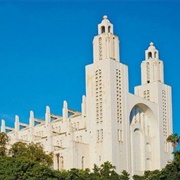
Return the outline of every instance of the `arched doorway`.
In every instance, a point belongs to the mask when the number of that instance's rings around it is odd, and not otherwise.
[[[151,170],[151,159],[153,158],[154,154],[154,150],[152,150],[152,147],[154,147],[156,143],[156,142],[153,137],[155,133],[153,132],[157,131],[157,122],[155,117],[151,109],[146,105],[145,104],[139,103],[134,106],[131,110],[130,115],[130,136],[131,156],[132,174],[142,175],[145,170]]]

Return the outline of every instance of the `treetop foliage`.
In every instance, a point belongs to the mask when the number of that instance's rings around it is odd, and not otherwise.
[[[5,156],[7,152],[5,151],[7,151],[7,147],[6,147],[9,140],[9,138],[6,133],[2,132],[0,134],[0,156]]]
[[[88,169],[83,170],[74,168],[70,170],[57,171],[52,169],[52,154],[46,154],[43,149],[43,147],[39,144],[32,143],[28,144],[23,142],[15,142],[8,151],[6,147],[9,140],[8,136],[4,133],[0,133],[0,180],[130,180],[130,174],[124,170],[120,175],[116,173],[115,168],[110,162],[106,162],[100,166],[94,165],[92,172]],[[180,179],[180,151],[174,151],[174,160],[170,163],[166,165],[166,167],[161,170],[145,171],[143,176],[134,175],[133,178],[135,180],[176,180]],[[177,135],[173,136],[172,134],[167,141],[172,142],[177,142]]]
[[[129,179],[129,174],[125,171],[120,175],[115,172],[115,167],[110,162],[106,162],[99,167],[95,164],[92,172],[88,169],[83,170],[74,168],[70,170],[56,171],[51,168],[53,163],[52,158],[53,158],[52,154],[46,154],[43,149],[43,148],[40,144],[19,142],[14,143],[8,151],[6,147],[7,146],[9,139],[6,133],[0,133],[0,180],[118,180],[122,179],[124,180]]]
[[[17,143],[13,144],[9,152],[12,157],[25,157],[30,160],[39,162],[39,163],[43,164],[52,165],[53,161],[52,158],[52,154],[46,154],[43,149],[43,147],[39,144],[32,143],[28,144],[21,142],[15,142]]]

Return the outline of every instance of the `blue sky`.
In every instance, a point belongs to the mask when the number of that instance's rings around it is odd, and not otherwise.
[[[0,102],[0,119],[5,119],[7,125],[13,126],[14,118],[16,114],[20,116],[20,121],[24,122],[28,122],[29,116],[29,111],[33,110],[36,118],[44,118],[45,106],[49,104],[52,113],[61,115],[61,111],[63,100],[67,100],[68,104],[71,109],[80,110],[81,97],[85,92],[85,65],[92,63],[92,41],[94,36],[97,35],[97,26],[101,21],[103,15],[107,15],[109,19],[114,25],[114,33],[120,37],[120,48],[121,62],[129,66],[129,74],[130,92],[133,92],[133,87],[140,84],[140,64],[144,57],[144,51],[148,48],[150,41],[154,42],[155,46],[159,50],[160,58],[164,61],[165,71],[165,83],[172,86],[173,91],[173,110],[174,132],[180,133],[179,114],[178,116],[180,97],[179,71],[180,61],[179,57],[180,39],[180,2],[176,1],[125,1],[101,0],[97,1],[58,1],[48,0],[16,1],[0,0]]]

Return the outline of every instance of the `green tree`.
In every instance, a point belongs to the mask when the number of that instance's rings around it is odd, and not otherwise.
[[[23,142],[17,142],[13,144],[9,151],[12,157],[27,157],[25,158],[29,159],[33,161],[36,161],[42,164],[52,165],[53,161],[52,158],[52,154],[46,154],[43,149],[42,145],[33,143],[28,144]]]
[[[91,173],[91,177],[89,177],[93,180],[118,180],[120,179],[120,175],[115,172],[115,166],[113,166],[110,162],[106,161],[108,162],[104,162],[104,164],[103,164],[99,167],[96,165],[94,165],[93,172]]]
[[[27,156],[28,155],[27,148],[27,144],[23,142],[18,142],[14,143],[11,147],[9,151],[9,153],[12,157],[23,156]]]
[[[108,160],[107,162],[103,162],[105,163],[101,165],[100,168],[100,175],[105,179],[110,179],[112,175],[113,174],[115,173],[114,169],[115,171],[115,166],[113,166]]]
[[[46,154],[43,149],[43,147],[39,144],[32,143],[28,144],[23,142],[17,142],[12,145],[9,151],[9,153],[7,153],[7,146],[9,139],[6,133],[0,133],[0,179],[5,180],[24,180],[28,179],[33,180],[65,180],[64,176],[65,174],[57,172],[57,171],[51,169],[52,162],[52,154]]]
[[[49,166],[53,164],[53,159],[52,161],[53,155],[52,153],[48,154],[45,153],[42,145],[38,143],[34,144],[36,143],[30,143],[28,146],[28,152],[29,158],[35,161],[37,161],[43,164],[45,164],[49,165]]]
[[[91,176],[93,179],[94,180],[100,179],[100,168],[95,164],[94,163],[93,173],[91,173]]]
[[[16,157],[10,157],[6,156],[0,158],[0,179],[5,180],[27,180],[25,179],[34,180],[56,180],[61,179],[63,180],[60,175],[61,174],[56,174],[56,171],[52,170],[49,166],[42,164],[39,163],[39,162],[28,159],[27,158],[22,156]]]
[[[72,168],[71,170],[67,171],[66,170],[66,175],[64,176],[63,177],[65,177],[65,180],[91,180],[89,179],[93,180],[91,178],[90,170],[88,169],[83,170],[81,169]],[[62,178],[62,174],[61,177]]]
[[[133,180],[145,180],[144,176],[134,175],[133,176]]]
[[[120,180],[129,180],[130,179],[130,175],[127,171],[123,170],[121,173],[120,178]]]
[[[5,156],[7,153],[7,143],[9,142],[9,138],[6,133],[2,132],[0,132],[0,156]]]

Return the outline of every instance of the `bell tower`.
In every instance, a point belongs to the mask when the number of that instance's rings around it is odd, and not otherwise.
[[[152,169],[162,168],[166,164],[168,160],[172,158],[172,149],[170,145],[166,140],[169,134],[172,134],[172,106],[171,87],[164,83],[164,72],[163,61],[159,59],[159,53],[152,42],[151,42],[148,48],[145,52],[145,60],[142,61],[141,66],[141,85],[135,87],[135,95],[140,97],[144,99],[144,104],[149,105],[147,104],[153,102],[157,107],[158,112],[155,118],[154,124],[149,125],[150,130],[147,131],[151,132],[149,138],[156,137],[156,147],[154,144],[155,140],[147,142],[158,149],[154,149],[154,155],[151,155],[151,157],[155,157],[155,154],[159,154],[158,156],[159,160],[157,161],[152,160]],[[152,159],[147,156],[146,163],[148,168],[148,159]],[[153,131],[156,127],[158,132]],[[151,111],[155,114],[155,110]],[[147,120],[143,122],[147,124]],[[154,121],[148,121],[151,123]],[[146,134],[145,132],[145,136],[147,136]],[[151,152],[153,152],[153,148],[152,150]]]
[[[113,26],[107,18],[109,18],[105,15],[104,14],[102,22],[98,25],[98,34],[107,33],[112,33],[113,35]]]
[[[98,26],[98,35],[94,37],[93,44],[94,63],[95,62],[107,59],[116,60],[114,61],[119,61],[119,41],[118,37],[113,34],[113,24],[111,24],[106,15],[102,17],[104,18],[103,19],[102,21]]]
[[[159,58],[159,54],[158,50],[157,50],[152,42],[151,42],[149,47],[148,48],[145,52],[145,59],[141,64],[141,79],[142,85],[145,84],[147,84],[155,82],[159,82],[163,83],[164,81],[163,63]]]
[[[125,170],[129,171],[129,155],[124,156],[124,154],[128,154],[128,145],[129,141],[128,130],[129,122],[127,118],[127,108],[126,104],[128,100],[128,70],[127,66],[119,62],[120,61],[119,54],[119,38],[114,34],[113,30],[113,26],[108,19],[107,16],[103,16],[103,18],[100,24],[98,24],[98,34],[94,37],[93,42],[93,56],[94,54],[93,64],[87,65],[86,68],[86,87],[87,113],[87,117],[89,125],[90,141],[90,167],[94,168],[93,167],[94,163],[100,166],[103,162],[108,161],[115,165],[118,172],[120,172],[125,169]]]

